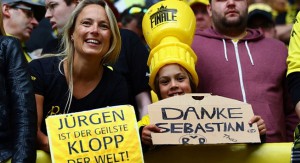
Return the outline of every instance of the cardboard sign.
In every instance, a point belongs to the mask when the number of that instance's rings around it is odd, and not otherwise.
[[[163,129],[163,133],[151,133],[153,144],[207,144],[230,143],[259,143],[260,139],[259,132],[256,123],[250,126],[248,123],[250,119],[254,116],[252,108],[250,104],[245,103],[235,100],[219,96],[212,96],[209,94],[184,94],[186,95],[172,97],[159,101],[148,106],[148,110],[151,124],[156,124],[159,128]]]
[[[51,158],[53,163],[114,163],[118,162],[135,163],[143,163],[143,157],[135,114],[133,107],[129,105],[122,105],[120,106],[110,107],[75,113],[51,116],[46,119],[47,130],[48,134],[51,153]]]

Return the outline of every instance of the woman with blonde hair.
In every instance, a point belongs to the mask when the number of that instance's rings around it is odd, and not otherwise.
[[[45,118],[52,115],[63,114],[82,111],[109,106],[119,105],[128,103],[128,92],[125,79],[121,76],[110,69],[106,66],[112,64],[117,60],[121,46],[121,41],[117,22],[112,12],[104,0],[85,0],[80,2],[72,13],[70,18],[64,28],[63,39],[63,44],[64,50],[60,55],[52,57],[41,58],[30,63],[32,78],[34,84],[37,108],[38,116],[38,129],[37,133],[38,143],[38,148],[43,150],[49,152],[48,140],[45,123]]]

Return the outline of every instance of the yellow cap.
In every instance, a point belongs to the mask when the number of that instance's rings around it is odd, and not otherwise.
[[[143,21],[143,31],[146,41],[151,49],[152,49],[149,56],[147,63],[150,69],[149,86],[156,92],[154,85],[156,75],[161,68],[166,65],[175,63],[180,65],[183,67],[191,74],[193,82],[198,86],[198,76],[195,70],[195,64],[197,60],[197,57],[193,51],[190,46],[193,40],[195,29],[196,22],[194,14],[192,10],[187,3],[182,1],[176,0],[165,0],[157,3],[150,7],[144,16]]]
[[[249,13],[255,10],[259,10],[267,12],[272,13],[272,9],[271,6],[268,5],[264,3],[253,3],[255,4],[251,4],[248,8],[248,13]]]
[[[159,70],[164,66],[168,64],[172,64],[175,63],[180,65],[183,67],[191,74],[193,82],[197,87],[198,83],[198,76],[195,69],[195,64],[197,60],[197,57],[192,49],[186,44],[176,41],[178,42],[171,42],[159,45],[152,50],[151,51],[148,60],[148,64],[150,71],[149,84],[152,89],[153,90],[157,93],[154,86],[155,78]]]
[[[209,5],[209,0],[190,0],[189,3],[190,6],[196,3],[201,3],[205,5]]]

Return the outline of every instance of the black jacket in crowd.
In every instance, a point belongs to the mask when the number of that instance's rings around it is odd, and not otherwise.
[[[28,71],[27,61],[26,61],[21,49],[21,46],[18,40],[14,38],[6,36],[0,36],[0,162],[5,162],[5,160],[11,159],[12,163],[31,163],[35,162],[36,156],[36,139],[37,119],[34,94],[32,85]]]

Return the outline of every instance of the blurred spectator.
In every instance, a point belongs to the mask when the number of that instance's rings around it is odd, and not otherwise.
[[[207,10],[207,6],[209,3],[209,1],[207,0],[191,0],[189,3],[195,15],[196,19],[196,29],[204,30],[205,29],[210,27],[211,25],[211,19],[209,15],[208,14]]]
[[[41,56],[42,49],[46,44],[48,42],[56,37],[55,34],[56,33],[52,30],[51,25],[48,19],[44,18],[38,23],[40,24],[33,30],[31,35],[29,39],[25,43],[26,48],[27,46],[27,50],[29,53],[29,55],[33,57],[32,60]],[[39,3],[43,5],[45,4],[45,0],[38,0]],[[44,17],[44,15],[42,16]]]
[[[114,71],[118,72],[124,76],[127,82],[129,92],[129,96],[130,104],[134,106],[136,114],[138,121],[144,115],[148,113],[147,105],[151,104],[150,92],[150,88],[148,84],[149,78],[148,73],[149,75],[149,69],[147,65],[147,61],[149,53],[146,47],[142,42],[140,38],[133,32],[129,30],[125,29],[120,29],[120,31],[122,42],[121,50],[120,55],[116,63],[112,66]]]
[[[131,6],[136,4],[139,5],[143,6],[145,5],[145,1],[149,1],[147,0],[116,0],[114,4],[117,9],[119,12],[120,13],[121,13],[127,8]]]
[[[145,0],[145,7],[148,8],[152,6],[154,4],[159,2],[161,0]]]
[[[248,5],[250,5],[256,3],[266,3],[267,0],[248,0]]]
[[[285,18],[283,14],[287,11],[288,5],[288,0],[268,0],[268,4],[272,7],[274,13],[277,18],[276,23],[283,24],[285,23]],[[282,13],[282,17],[281,15]]]
[[[56,54],[60,52],[61,52],[60,45],[61,44],[60,39],[63,28],[70,16],[72,12],[75,8],[78,2],[76,1],[77,2],[70,0],[59,0],[53,1],[49,0],[45,0],[47,10],[45,16],[50,22],[53,30],[57,32],[57,38],[49,41],[43,49],[42,54]]]
[[[35,27],[39,24],[39,21],[43,18],[45,13],[45,9],[44,5],[38,2],[31,0],[2,0],[3,4],[2,5],[3,20],[4,28],[7,34],[13,36],[17,38],[21,41],[23,48],[23,52],[28,62],[32,60],[32,58],[27,52],[25,45],[25,41],[27,41],[30,37],[31,33]]]
[[[133,5],[123,11],[121,15],[121,28],[127,29],[130,30],[134,32],[144,41],[144,38],[142,30],[142,20],[144,15],[147,10],[148,9],[140,5]]]
[[[52,30],[51,25],[49,19],[43,18],[39,23],[39,25],[33,30],[31,35],[29,39],[25,42],[25,46],[26,46],[28,51],[32,57],[32,59],[34,59],[40,57],[43,49],[47,44],[49,42],[53,40],[57,37],[55,33],[56,32]]]
[[[297,14],[300,10],[300,0],[289,0],[289,2],[287,10],[286,19],[286,23],[290,23],[288,24],[292,23],[293,24]]]
[[[290,34],[292,27],[292,22],[289,22],[285,21],[287,20],[286,18],[289,5],[289,4],[288,0],[268,0],[268,4],[272,7],[273,10],[272,15],[273,13],[273,18],[275,18],[276,37],[280,40],[287,44],[288,44],[290,38]]]
[[[261,31],[264,35],[266,37],[272,38],[276,38],[276,34],[275,23],[272,16],[272,9],[269,5],[262,3],[253,3],[255,4],[251,4],[248,8],[248,22],[247,24],[249,28],[257,29]]]

